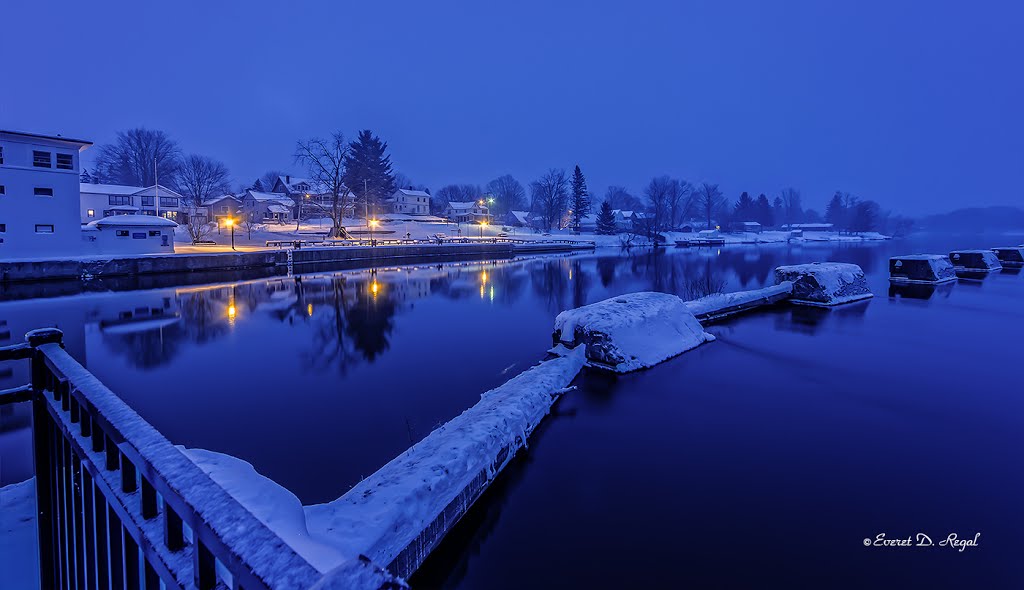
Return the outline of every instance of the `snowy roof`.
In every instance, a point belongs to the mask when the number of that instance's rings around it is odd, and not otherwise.
[[[41,139],[79,144],[84,148],[85,147],[93,145],[94,144],[90,141],[63,137],[59,135],[48,135],[24,132],[12,130],[4,130],[0,129],[0,134],[12,135],[17,136],[36,139]]]
[[[80,193],[114,195],[132,195],[143,189],[144,187],[122,185],[104,184],[80,183]]]
[[[212,205],[224,200],[229,199],[239,202],[241,201],[241,197],[236,195],[228,194],[215,197],[207,200],[202,203],[203,206],[207,206]]]
[[[325,187],[322,186],[310,179],[306,178],[279,176],[278,179],[286,188],[290,192],[300,192],[319,193],[328,192]],[[299,185],[304,184],[309,188],[304,189],[299,187]]]
[[[395,194],[400,193],[407,196],[426,197],[430,198],[430,195],[424,191],[408,189],[404,189],[398,188]]]
[[[471,209],[477,205],[476,202],[449,202],[448,205],[451,209],[456,210],[466,210]]]
[[[131,194],[134,196],[150,196],[171,197],[184,198],[182,195],[162,185],[155,185],[148,187],[142,188]]]
[[[142,226],[151,227],[177,227],[178,224],[171,220],[163,217],[148,215],[117,215],[96,220],[86,225],[97,228],[108,227]]]
[[[291,210],[289,208],[283,205],[277,204],[272,204],[267,207],[269,212],[276,213],[287,213]]]
[[[269,201],[276,202],[287,205],[292,203],[292,199],[286,195],[279,193],[271,193],[249,190],[245,193],[257,201],[264,202]]]
[[[128,205],[120,205],[116,206],[108,207],[108,210],[121,211],[135,211],[135,212],[139,211],[139,207]]]
[[[509,213],[514,216],[519,222],[523,223],[527,223],[530,215],[530,211],[517,211],[513,210]]]

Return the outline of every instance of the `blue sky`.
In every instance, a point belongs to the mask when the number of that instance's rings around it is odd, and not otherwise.
[[[638,193],[653,175],[670,174],[695,182],[716,181],[732,199],[742,191],[774,193],[789,185],[802,190],[806,204],[820,208],[836,188],[875,200],[902,213],[931,213],[963,205],[1024,204],[1024,35],[1024,4],[928,2],[448,2],[33,2],[5,2],[0,98],[0,127],[110,141],[117,130],[139,125],[165,130],[186,150],[222,159],[244,184],[271,168],[301,173],[291,158],[297,140],[339,129],[350,135],[369,127],[389,142],[397,170],[434,189],[451,182],[483,182],[508,172],[526,184],[550,167],[582,166],[593,192],[601,196],[608,184],[621,184]]]

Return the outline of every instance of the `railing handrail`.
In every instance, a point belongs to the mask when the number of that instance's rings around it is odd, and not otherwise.
[[[110,552],[120,551],[123,526],[124,574],[129,587],[140,587],[138,552],[142,552],[147,589],[160,578],[168,588],[218,588],[217,561],[230,573],[232,588],[260,589],[309,588],[330,578],[329,587],[338,587],[343,569],[360,588],[401,588],[405,585],[364,558],[347,560],[331,575],[323,574],[218,483],[64,350],[60,330],[44,329],[27,333],[26,343],[0,348],[0,362],[32,358],[32,384],[0,392],[0,403],[32,401],[34,414],[33,437],[35,442],[41,583],[79,586],[84,583],[83,562],[90,577],[104,574],[106,565],[81,552],[91,550],[92,493],[96,494],[97,526],[101,526],[100,502],[110,510]],[[119,571],[111,554],[111,575]]]

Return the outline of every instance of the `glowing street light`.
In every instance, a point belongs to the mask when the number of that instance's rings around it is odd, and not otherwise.
[[[231,246],[232,250],[235,250],[234,236],[234,232],[235,222],[233,218],[229,217],[225,219],[224,223],[230,228],[231,232]]]
[[[480,223],[480,238],[483,238],[483,233],[484,227],[488,225],[486,220],[482,220]]]
[[[373,235],[373,229],[379,225],[379,221],[376,219],[368,219],[368,223],[370,234],[371,246],[375,245],[374,244]]]

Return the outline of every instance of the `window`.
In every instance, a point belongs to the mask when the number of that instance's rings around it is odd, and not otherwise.
[[[144,196],[141,199],[141,206],[148,206],[152,207],[155,203],[155,197],[149,196],[150,197]]]
[[[133,205],[133,198],[130,196],[126,196],[108,195],[108,204],[112,206],[125,205]]]
[[[56,156],[56,169],[73,170],[73,155],[67,154],[58,153]]]
[[[178,199],[171,197],[160,197],[160,206],[165,207],[178,207]]]
[[[160,215],[163,217],[176,222],[178,221],[178,211],[165,211]]]
[[[142,214],[145,215],[155,216],[156,215],[156,211],[151,209],[147,209],[142,211]]]
[[[158,230],[149,230],[149,236],[153,237],[157,237],[161,235],[161,232]]]
[[[51,153],[43,151],[33,151],[33,167],[44,167],[49,168],[52,166],[51,159]]]
[[[4,185],[0,185],[0,195],[5,195],[5,187]]]
[[[0,233],[6,233],[6,223],[0,223]]]
[[[87,212],[87,216],[90,218],[94,218],[95,216],[95,210],[93,209],[88,209]]]
[[[44,187],[34,187],[34,196],[40,196],[53,197],[54,195],[52,188]]]
[[[3,146],[0,146],[0,164],[3,164],[4,162],[3,155]]]
[[[132,234],[132,238],[135,239],[146,239],[147,235],[146,236],[146,232],[133,232]]]
[[[54,233],[54,225],[50,224],[35,224],[35,233],[42,234],[50,234]]]
[[[118,237],[128,237],[129,235],[129,231],[127,230],[116,230],[114,234]]]

